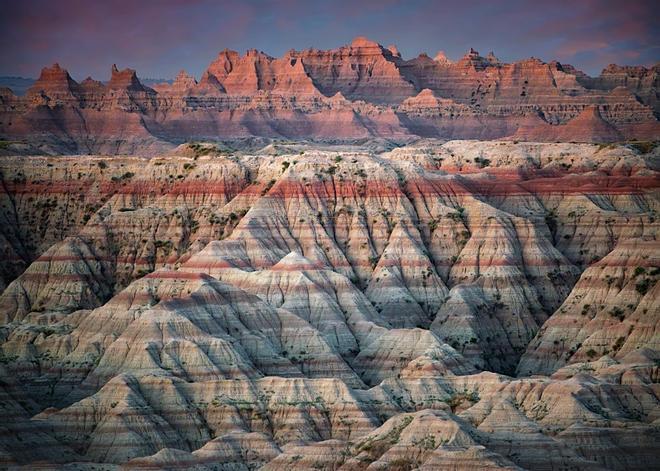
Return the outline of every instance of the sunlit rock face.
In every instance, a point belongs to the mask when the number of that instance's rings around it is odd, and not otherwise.
[[[658,149],[651,144],[614,145],[422,140],[401,146],[370,139],[359,145],[253,141],[230,149],[214,143],[187,144],[149,159],[142,156],[4,157],[0,162],[0,289],[0,461],[3,466],[27,466],[140,469],[648,469],[658,451],[658,331]],[[203,86],[214,97],[251,84],[228,80],[231,74],[253,65],[280,73],[276,60],[254,52],[244,58],[227,52],[215,62],[204,85],[181,73],[174,87],[179,91]],[[362,38],[343,51],[357,64],[400,63],[398,55]],[[159,102],[155,92],[139,85],[133,71],[112,72],[118,101],[137,94]],[[74,85],[60,68],[46,73],[61,100],[104,85]],[[319,88],[322,93],[381,93],[384,81],[367,81],[351,92],[341,74]],[[403,100],[401,106],[433,108],[447,104],[425,83],[425,90]],[[591,108],[575,119],[596,130],[605,119],[602,112]],[[306,72],[315,88],[326,53],[309,51],[293,56],[316,58],[315,72]],[[460,66],[483,70],[500,65],[472,54]]]
[[[105,83],[88,78],[78,84],[59,63],[43,69],[40,76],[24,97],[15,96],[10,89],[0,88],[0,137],[13,143],[9,148],[18,153],[44,154],[63,153],[156,155],[188,141],[260,137],[294,139],[345,140],[373,137],[406,142],[419,137],[450,139],[510,139],[541,142],[615,142],[660,139],[659,68],[608,66],[599,77],[590,77],[569,65],[532,58],[505,64],[491,53],[484,57],[472,49],[458,61],[452,62],[441,53],[434,59],[424,54],[406,61],[394,46],[386,47],[360,36],[348,45],[329,50],[292,50],[277,59],[253,48],[244,54],[225,49],[218,54],[198,80],[181,70],[173,83],[160,83],[151,88],[141,84],[135,70],[112,67],[109,81]]]

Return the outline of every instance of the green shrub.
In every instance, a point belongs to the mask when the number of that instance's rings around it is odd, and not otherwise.
[[[616,318],[620,320],[618,321],[623,321],[624,317],[624,312],[621,308],[617,307],[614,307],[610,312],[610,314],[611,316]]]
[[[646,269],[643,267],[638,266],[638,267],[635,268],[633,275],[635,277],[637,277],[646,273]]]
[[[649,278],[645,278],[645,279],[636,283],[635,287],[636,291],[642,295],[645,295],[649,290],[655,283],[655,280],[653,280]]]
[[[474,160],[477,165],[481,168],[484,168],[489,166],[491,162],[489,159],[484,159],[480,157],[476,157]]]

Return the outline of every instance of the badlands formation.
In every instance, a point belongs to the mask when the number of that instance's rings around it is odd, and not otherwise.
[[[660,113],[659,84],[660,64],[650,68],[610,65],[597,77],[591,77],[569,65],[532,58],[503,64],[492,52],[485,57],[473,50],[454,63],[440,53],[434,59],[425,54],[405,60],[394,46],[385,47],[359,36],[351,44],[331,50],[292,50],[278,59],[253,49],[244,55],[224,49],[197,80],[182,70],[174,82],[149,87],[140,82],[134,70],[112,67],[110,80],[105,83],[89,78],[77,83],[58,63],[43,69],[41,75],[24,96],[16,96],[9,88],[0,88],[0,137],[13,153],[30,154],[145,154],[156,155],[185,142],[253,137],[342,141],[378,137],[407,143],[416,137],[448,139],[509,139],[521,141],[570,142],[614,142],[633,139],[652,140],[660,137]]]
[[[660,352],[659,148],[650,143],[610,144],[415,139],[402,146],[376,139],[359,144],[253,140],[243,150],[216,143],[187,143],[149,159],[135,156],[7,156],[0,159],[0,466],[21,469],[374,470],[660,470]],[[539,129],[572,129],[586,138],[657,129],[654,95],[643,93],[655,72],[614,69],[605,77],[590,80],[572,69],[536,61],[505,65],[473,55],[457,64],[424,58],[405,63],[392,51],[360,41],[347,50],[294,52],[285,60],[223,52],[200,83],[182,75],[170,89],[145,90],[131,72],[114,72],[109,86],[90,81],[76,84],[59,68],[48,69],[26,99],[6,98],[13,130],[41,134],[51,147],[114,151],[156,143],[173,132],[206,132],[303,133],[453,133],[534,134]],[[525,77],[529,100],[550,83],[556,86],[537,104],[519,98],[520,77]],[[295,103],[275,94],[292,89],[309,91]],[[366,61],[366,51],[375,51],[367,69],[350,67],[351,61]],[[370,101],[393,100],[398,111]],[[542,124],[516,128],[517,120]],[[220,104],[235,111],[209,111]],[[455,122],[437,117],[454,112]]]

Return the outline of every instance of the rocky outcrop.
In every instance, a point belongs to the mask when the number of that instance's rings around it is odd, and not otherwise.
[[[520,372],[526,374],[534,372],[550,373],[565,364],[598,359],[605,354],[615,358],[622,358],[633,351],[646,348],[657,350],[660,343],[658,293],[657,281],[660,274],[660,261],[657,257],[658,242],[654,239],[630,239],[619,243],[612,252],[586,270],[569,296],[559,309],[543,327],[529,346],[518,367]]]
[[[77,84],[59,64],[44,68],[40,77],[23,98],[6,93],[0,99],[0,137],[14,143],[15,152],[26,146],[39,153],[68,153],[157,154],[189,140],[246,138],[254,136],[277,138],[356,139],[367,137],[408,140],[417,136],[450,139],[496,139],[513,136],[518,140],[541,141],[611,142],[634,139],[655,141],[660,135],[657,68],[609,66],[600,77],[590,78],[571,66],[532,58],[512,63],[503,63],[491,53],[485,58],[473,49],[455,63],[440,55],[433,59],[424,54],[406,61],[394,46],[386,48],[361,36],[346,46],[324,51],[313,49],[290,51],[278,59],[256,50],[248,50],[245,55],[224,49],[197,81],[192,77],[181,73],[172,84],[156,84],[155,89],[142,85],[134,70],[112,67],[110,80],[105,84],[89,79]]]
[[[576,117],[572,119],[567,123],[562,125],[552,126],[542,122],[541,118],[531,119],[529,123],[520,127],[514,136],[515,138],[523,140],[539,141],[548,140],[559,142],[582,142],[592,140],[599,142],[614,142],[623,139],[622,134],[613,126],[603,119],[597,106],[591,106],[586,108]]]
[[[658,365],[657,148],[643,145],[544,144],[503,141],[435,141],[429,139],[394,148],[379,144],[328,146],[291,142],[254,142],[249,150],[193,142],[157,158],[13,157],[1,161],[0,223],[3,287],[0,299],[0,466],[162,469],[266,469],[648,469],[657,449],[660,408],[657,397]],[[121,74],[124,93],[154,94],[147,89],[130,91],[132,73]],[[436,93],[425,91],[409,100],[438,104]],[[182,73],[173,88],[200,86]]]
[[[660,113],[660,101],[658,96],[658,92],[660,81],[660,65],[657,64],[649,68],[637,66],[620,66],[615,64],[611,64],[603,69],[601,73],[598,77],[589,77],[584,74],[575,74],[578,81],[585,87],[590,89],[607,90],[612,90],[618,87],[624,87],[639,97],[643,103],[652,107],[656,116]]]
[[[356,37],[350,45],[327,51],[321,51],[312,49],[299,52],[292,52],[292,57],[299,58],[302,65],[316,85],[320,92],[327,96],[332,96],[339,93],[350,100],[362,100],[367,102],[380,104],[399,103],[405,98],[411,96],[415,90],[414,86],[402,75],[398,66],[399,56],[379,44],[364,37]]]

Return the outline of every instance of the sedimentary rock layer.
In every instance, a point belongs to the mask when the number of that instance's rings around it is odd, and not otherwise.
[[[450,139],[495,139],[513,136],[517,141],[608,142],[634,139],[651,140],[660,138],[658,68],[610,66],[594,79],[568,65],[531,58],[506,65],[491,54],[484,58],[472,49],[456,63],[441,56],[432,59],[425,54],[405,61],[394,47],[386,48],[365,38],[357,38],[349,45],[331,50],[290,51],[278,59],[252,49],[244,55],[228,50],[221,51],[198,80],[182,71],[173,82],[147,87],[140,82],[134,70],[113,68],[107,84],[88,78],[78,84],[58,63],[46,68],[25,96],[16,96],[8,89],[0,89],[0,135],[14,152],[155,154],[189,140],[244,138],[252,136],[341,140],[375,137],[404,141],[420,136]]]
[[[2,289],[0,296],[0,461],[2,465],[134,469],[616,469],[653,469],[659,433],[658,370],[658,149],[648,146],[427,140],[392,149],[273,143],[255,152],[232,151],[209,144],[188,144],[160,157],[14,157],[1,160],[0,237]],[[131,74],[115,72],[114,84],[139,89]],[[230,75],[238,63],[216,67]]]

